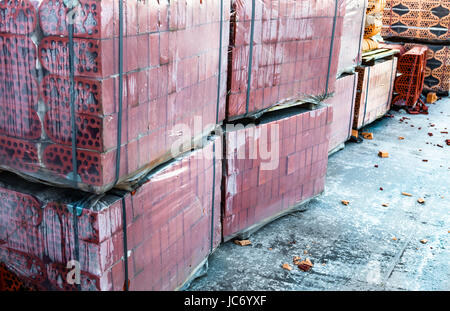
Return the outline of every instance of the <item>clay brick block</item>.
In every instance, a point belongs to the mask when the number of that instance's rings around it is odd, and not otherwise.
[[[193,151],[172,163],[167,164],[153,174],[147,176],[146,182],[135,191],[123,193],[112,192],[97,196],[78,191],[55,188],[40,184],[32,184],[6,172],[0,173],[0,197],[5,204],[0,211],[0,237],[3,242],[0,248],[0,261],[10,268],[21,272],[20,276],[43,290],[76,290],[77,288],[65,282],[68,271],[66,267],[68,261],[75,258],[75,249],[78,245],[82,279],[81,290],[122,290],[125,281],[124,268],[124,245],[122,197],[126,204],[128,276],[131,288],[149,290],[165,288],[171,290],[180,286],[210,253],[211,237],[214,249],[221,241],[220,202],[220,180],[216,179],[216,197],[212,198],[213,184],[213,165],[218,176],[222,176],[220,160],[198,159],[199,153],[211,153],[214,143],[219,151],[221,142],[217,137],[206,144],[203,149]],[[89,198],[90,205],[78,208],[80,213],[77,217],[78,243],[75,239],[72,206]],[[197,190],[195,182],[202,179],[206,187]],[[25,263],[33,259],[33,269]],[[189,165],[194,162],[206,162],[201,165]],[[212,209],[214,209],[214,217],[212,225]]]
[[[397,58],[392,59],[379,62],[372,66],[363,66],[357,68],[358,78],[357,90],[354,109],[354,116],[353,129],[359,129],[382,116],[390,109],[391,105],[394,79],[395,80],[397,64]]]
[[[242,135],[246,129],[237,130],[225,133],[227,158],[225,164],[227,168],[224,179],[223,240],[230,240],[238,233],[253,225],[257,224],[281,211],[289,209],[323,190],[324,182],[328,160],[328,138],[320,137],[326,133],[320,129],[328,127],[325,118],[330,107],[322,107],[312,112],[300,110],[278,120],[263,122],[256,127],[261,130],[267,128],[271,131],[275,131],[275,125],[279,126],[279,140],[270,142],[271,147],[280,143],[278,152],[272,156],[278,158],[272,170],[264,170],[262,166],[265,162],[258,153],[258,158],[253,160],[237,158],[236,149],[238,145],[236,141],[236,137],[246,137],[240,144],[247,146],[255,142],[251,136]],[[296,149],[285,148],[284,144],[292,144],[296,141]],[[303,125],[303,121],[308,130],[299,131],[298,123]],[[258,175],[258,180],[253,177],[256,171]],[[238,185],[245,181],[245,186]],[[283,133],[289,136],[283,138]],[[245,166],[247,170],[240,170]],[[239,177],[243,175],[243,180]]]
[[[119,119],[119,65],[118,2],[111,0],[80,0],[80,11],[90,18],[78,21],[74,28],[74,68],[76,155],[71,155],[72,135],[70,81],[69,42],[66,20],[68,9],[59,2],[42,0],[39,11],[26,0],[22,8],[28,7],[21,21],[12,16],[0,35],[0,46],[3,51],[0,61],[5,64],[15,63],[14,70],[9,66],[3,66],[0,72],[1,87],[6,90],[0,97],[0,108],[4,113],[0,120],[0,144],[18,144],[30,150],[18,155],[15,147],[0,150],[0,164],[3,169],[16,171],[60,186],[71,187],[99,194],[112,188],[116,180],[116,158],[120,150],[119,184],[128,180],[142,170],[151,169],[175,156],[169,153],[175,137],[172,132],[175,125],[182,123],[192,127],[196,117],[202,117],[203,125],[220,123],[225,117],[227,58],[219,59],[220,26],[223,26],[223,56],[227,53],[229,37],[229,15],[226,10],[222,20],[218,15],[219,4],[193,3],[159,1],[126,1],[124,10],[122,115]],[[39,24],[44,36],[33,41],[27,34]],[[71,156],[77,156],[78,170],[73,172]],[[120,147],[116,144],[120,122],[122,127]],[[218,85],[219,65],[222,61],[221,85]],[[230,0],[224,0],[224,8],[230,8]],[[44,115],[38,117],[37,111],[46,111]],[[19,23],[23,32],[16,34]],[[205,129],[201,134],[207,135],[210,129]],[[189,22],[187,12],[192,12]],[[9,2],[6,7],[15,6]]]
[[[333,97],[327,100],[327,104],[333,105],[333,119],[331,127],[330,145],[329,147],[330,151],[346,141],[352,136],[353,110],[354,102],[356,94],[356,86],[358,79],[358,74],[354,74],[341,77],[336,82],[336,91]]]

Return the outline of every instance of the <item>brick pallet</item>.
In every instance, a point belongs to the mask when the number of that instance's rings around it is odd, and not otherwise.
[[[290,100],[301,99],[310,95],[321,95],[334,92],[334,82],[337,71],[339,52],[345,6],[342,1],[336,0],[293,1],[287,0],[278,1],[232,0],[232,13],[229,63],[227,117],[231,120],[253,115],[270,107]]]
[[[143,2],[135,0],[124,2],[123,73],[122,112],[119,111],[119,63],[118,0],[81,0],[77,9],[79,20],[75,21],[73,44],[74,60],[73,81],[74,91],[71,97],[70,56],[66,19],[68,12],[61,1],[44,0],[31,2],[24,0],[30,15],[25,24],[18,18],[9,18],[0,30],[0,44],[4,53],[0,55],[0,107],[2,123],[0,130],[0,167],[13,171],[29,178],[98,193],[106,192],[117,183],[126,182],[175,156],[171,151],[172,144],[180,139],[173,131],[175,124],[185,124],[193,130],[195,117],[203,118],[201,126],[219,124],[225,117],[226,73],[226,56],[219,61],[220,46],[223,55],[227,55],[229,34],[229,14],[220,15],[220,1],[207,3],[178,1]],[[195,133],[186,134],[186,141],[206,135],[215,127],[210,126]],[[72,149],[72,126],[76,127],[76,154]],[[119,175],[115,174],[118,148],[120,152]],[[77,171],[73,175],[72,155],[76,155]],[[74,100],[75,120],[71,120],[71,100]],[[229,12],[230,1],[224,0],[223,12]],[[118,146],[119,122],[121,121],[120,150]],[[42,28],[43,38],[34,29]],[[221,69],[219,86],[219,62]]]
[[[206,143],[205,147],[187,154],[160,168],[144,179],[144,183],[132,192],[110,192],[102,196],[92,195],[78,191],[58,189],[43,185],[26,182],[7,172],[0,173],[0,198],[4,203],[0,211],[0,261],[9,269],[38,289],[65,290],[123,290],[125,283],[124,254],[128,255],[129,290],[173,290],[183,285],[221,241],[220,204],[220,191],[221,161],[212,156],[214,151],[221,156],[221,140],[216,138]],[[75,259],[79,260],[81,271],[81,286],[71,285],[67,282],[68,262]],[[124,239],[124,217],[126,221],[126,239]],[[128,242],[125,252],[124,241]]]
[[[356,95],[354,117],[353,128],[358,130],[386,114],[390,110],[393,91],[393,86],[397,71],[397,58],[392,58],[390,59],[382,59],[377,61],[372,65],[368,66],[364,65],[357,68],[358,76],[357,92]]]
[[[445,45],[438,45],[427,43],[420,43],[419,46],[426,46],[428,49],[426,56],[426,63],[424,85],[424,93],[434,92],[442,96],[448,96],[450,89],[450,47]],[[412,48],[418,45],[413,43],[400,43],[394,44],[390,43],[385,45],[386,48],[394,48],[402,50],[401,55],[407,52]]]
[[[310,111],[302,107],[295,107],[273,115],[263,116],[260,124],[255,127],[242,128],[231,131],[225,133],[225,151],[226,155],[223,184],[223,240],[227,241],[237,236],[244,237],[254,230],[282,215],[293,210],[302,203],[323,192],[328,159],[328,149],[330,125],[332,120],[332,107],[319,107]],[[261,151],[265,137],[269,138],[267,151],[274,150],[277,161],[271,162],[263,155],[253,153],[255,146]]]
[[[353,116],[356,93],[356,88],[358,81],[358,73],[350,75],[345,75],[336,80],[336,91],[333,97],[325,102],[333,107],[333,120],[330,126],[331,127],[330,134],[329,150],[330,154],[342,148],[343,143],[349,140],[352,134]]]
[[[360,65],[362,60],[361,49],[361,43],[363,38],[365,21],[365,12],[367,5],[367,0],[345,0],[345,14],[343,20],[343,28],[339,58],[338,65],[338,76],[345,72],[353,72],[356,66]]]
[[[387,39],[400,39],[411,38],[423,40],[430,42],[444,42],[450,40],[450,4],[448,0],[387,0],[386,7],[383,14],[383,23],[382,36]]]

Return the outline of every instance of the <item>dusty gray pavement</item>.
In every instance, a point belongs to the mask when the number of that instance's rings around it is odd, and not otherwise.
[[[444,143],[450,136],[440,131],[450,131],[450,97],[430,106],[430,115],[409,115],[404,112],[393,112],[394,118],[383,118],[364,129],[374,134],[374,140],[365,140],[362,144],[348,143],[345,149],[330,157],[325,194],[306,205],[304,211],[286,216],[266,226],[250,237],[252,246],[241,247],[230,242],[222,245],[210,258],[208,274],[194,281],[188,290],[450,290],[450,147]],[[294,256],[311,259],[315,266],[308,272],[303,272],[296,267],[291,272],[280,268],[283,263],[291,263]],[[389,151],[389,158],[382,159],[377,156],[379,150]],[[423,205],[416,202],[420,197],[426,199]],[[342,204],[341,200],[351,201],[347,207]],[[404,196],[401,192],[411,193],[412,197]],[[429,241],[425,244],[421,243],[422,238]],[[401,117],[411,118],[400,122]],[[381,205],[388,202],[387,208]],[[399,135],[406,139],[399,140]]]

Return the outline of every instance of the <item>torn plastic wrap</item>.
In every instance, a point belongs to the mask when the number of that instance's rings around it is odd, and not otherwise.
[[[356,66],[360,65],[362,60],[361,47],[364,32],[365,22],[365,13],[367,6],[367,0],[345,0],[345,13],[343,21],[343,29],[340,49],[338,71],[338,76],[344,73],[353,73]]]
[[[397,58],[395,58],[376,61],[374,65],[357,67],[358,79],[357,90],[355,104],[353,129],[360,129],[364,126],[369,124],[386,114],[389,110],[391,106],[394,82],[397,71]]]
[[[356,95],[356,91],[358,80],[358,73],[348,75],[344,75],[336,80],[336,91],[333,97],[325,102],[333,107],[333,120],[331,126],[330,134],[329,151],[331,153],[341,146],[345,142],[350,139],[352,132],[353,118],[354,106]]]
[[[383,25],[382,36],[389,40],[398,39],[402,40],[409,39],[415,39],[424,40],[428,42],[441,43],[448,43],[450,39],[450,2],[447,0],[387,0],[385,9],[383,15]]]
[[[56,188],[28,182],[8,172],[0,172],[0,199],[3,203],[0,213],[0,262],[23,280],[42,290],[124,290],[174,290],[183,285],[221,242],[220,202],[221,198],[220,188],[222,167],[220,159],[222,152],[220,139],[216,137],[208,141],[203,148],[184,155],[158,168],[143,180],[141,186],[132,192],[112,191],[100,196],[78,191]],[[80,284],[76,285],[76,275],[71,264],[72,259],[79,263],[80,273]]]
[[[81,0],[77,1],[45,0],[34,1],[22,0],[18,1],[0,1],[0,82],[0,168],[12,171],[32,180],[103,194],[117,184],[129,186],[152,168],[176,156],[171,151],[172,144],[182,139],[198,141],[224,119],[225,111],[230,0],[212,1],[159,1]],[[173,128],[183,123],[190,131],[181,132]],[[17,13],[11,13],[15,6],[21,6]],[[202,123],[194,128],[196,118]]]
[[[223,206],[223,236],[225,241],[240,235],[245,236],[253,230],[296,208],[303,202],[323,192],[328,161],[329,134],[332,117],[332,107],[317,107],[310,109],[299,106],[264,115],[256,126],[251,125],[246,127],[236,125],[225,133],[225,143],[226,157],[224,169],[223,189],[224,193]]]
[[[227,117],[231,120],[244,116],[251,116],[270,107],[292,101],[300,100],[313,96],[325,95],[334,91],[334,83],[337,71],[345,5],[345,0],[304,0],[300,1],[284,0],[280,1],[264,0],[232,0],[228,86],[229,90],[227,106]]]

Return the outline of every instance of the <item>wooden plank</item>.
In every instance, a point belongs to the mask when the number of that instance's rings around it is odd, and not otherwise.
[[[379,53],[364,57],[363,58],[363,62],[369,62],[384,58],[400,53],[400,50],[394,49],[390,50],[388,50],[384,52]]]
[[[362,57],[364,57],[379,53],[389,50],[390,49],[382,48],[381,49],[377,49],[370,51],[364,52],[362,55]]]

